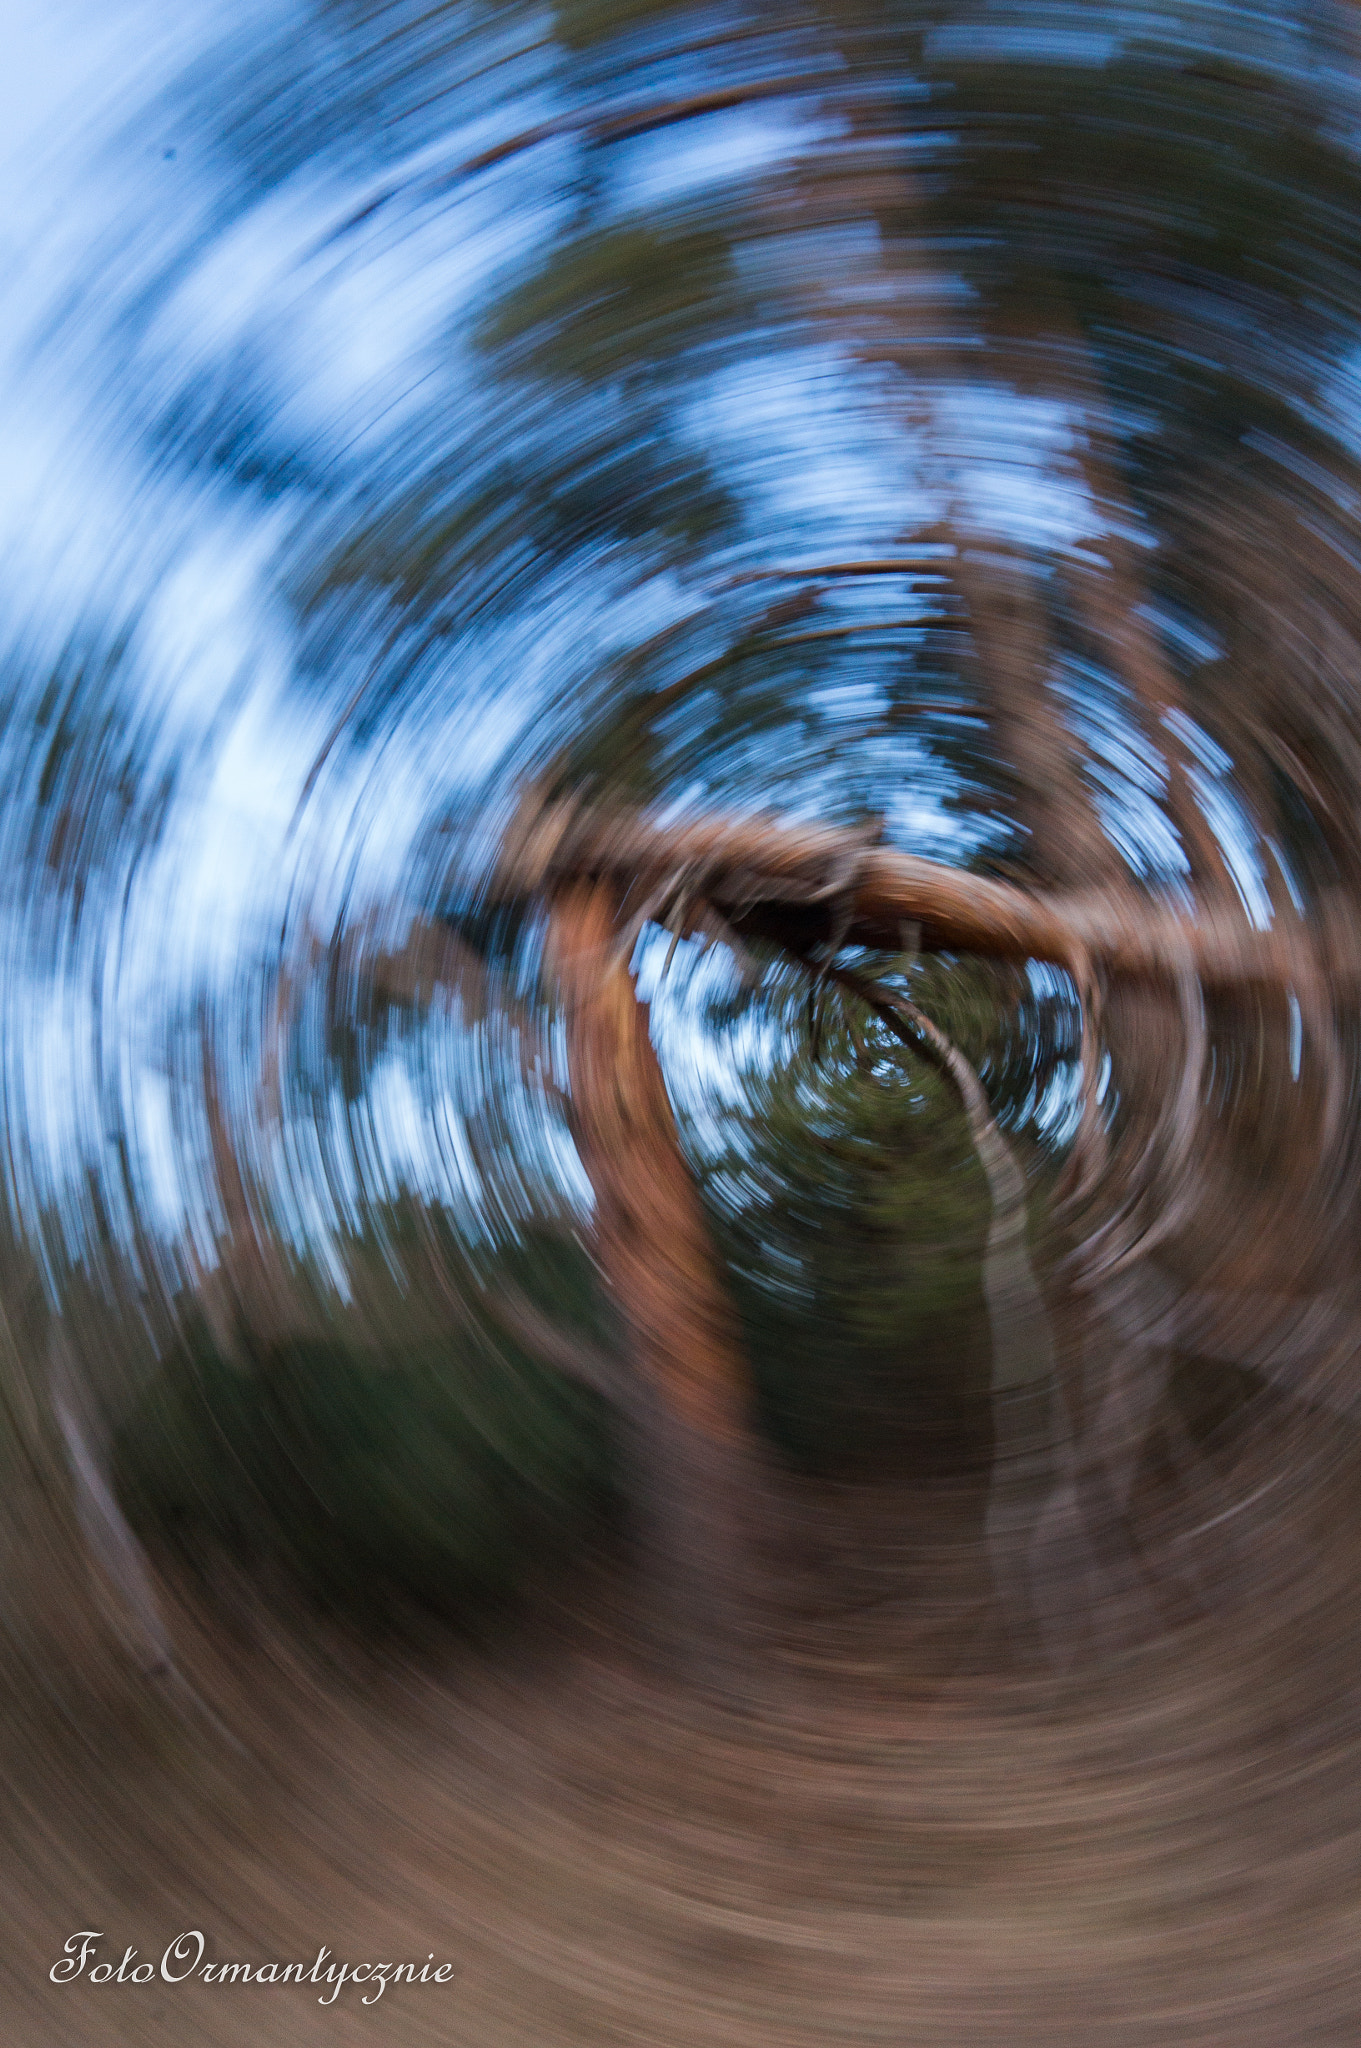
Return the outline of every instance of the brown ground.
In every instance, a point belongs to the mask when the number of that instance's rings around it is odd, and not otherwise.
[[[125,2043],[448,2043],[480,2048],[555,2048],[555,2044],[1041,2044],[1353,2044],[1361,2035],[1361,1665],[1356,1642],[1361,1463],[1348,1426],[1295,1421],[1283,1469],[1280,1427],[1259,1427],[1222,1469],[1243,1508],[1190,1538],[1144,1478],[1146,1543],[1189,1567],[1164,1594],[1158,1639],[1064,1672],[1016,1666],[996,1632],[966,1497],[822,1491],[803,1502],[819,1543],[806,1585],[817,1602],[752,1659],[741,1702],[726,1704],[649,1668],[628,1648],[627,1585],[607,1571],[580,1610],[518,1630],[495,1649],[385,1653],[286,1629],[246,1597],[232,1625],[182,1604],[175,1624],[194,1683],[232,1733],[178,1718],[103,1646],[65,1557],[42,1556],[28,1517],[27,1600],[12,1598],[3,1793],[3,2039],[15,2048]],[[454,1984],[390,1988],[375,2007],[349,1986],[326,2008],[311,1987],[50,1985],[47,1970],[75,1929],[99,1929],[115,1962],[129,1943],[147,1957],[195,1926],[219,1959],[309,1961],[323,1942],[345,1961],[451,1959]]]

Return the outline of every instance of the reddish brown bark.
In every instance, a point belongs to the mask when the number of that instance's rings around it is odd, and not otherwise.
[[[565,1014],[574,1136],[596,1196],[595,1241],[599,1264],[628,1329],[634,1377],[623,1398],[637,1471],[635,1497],[651,1571],[652,1621],[680,1634],[691,1669],[709,1668],[729,1687],[734,1669],[724,1652],[751,1629],[758,1557],[774,1534],[775,1491],[755,1428],[753,1388],[737,1325],[691,1174],[685,1162],[661,1068],[650,1038],[648,1006],[638,999],[627,965],[628,936],[620,931],[620,893],[608,882],[581,881],[565,887],[554,896],[549,956]]]
[[[575,1136],[596,1196],[596,1239],[600,1263],[627,1322],[638,1367],[665,1406],[704,1437],[731,1443],[747,1434],[751,1404],[749,1376],[693,1180],[684,1161],[662,1071],[650,1039],[648,1006],[639,1001],[621,949],[617,893],[608,883],[583,883],[563,890],[554,902],[551,957],[565,1009]]]
[[[1022,551],[986,537],[955,530],[956,553],[948,568],[965,605],[994,747],[1015,783],[1015,816],[1025,833],[1026,861],[1042,883],[1067,889],[1117,880],[1117,864],[1081,774],[1078,746],[1065,724],[1049,682],[1052,657],[1049,621],[1037,572]]]
[[[1340,917],[1311,935],[1286,929],[1258,930],[1233,905],[1209,905],[1193,918],[1110,888],[1060,894],[1034,892],[866,841],[865,836],[827,825],[784,825],[769,816],[704,815],[671,826],[623,808],[592,814],[571,804],[541,805],[531,795],[516,829],[507,839],[499,885],[506,894],[533,894],[581,879],[611,887],[630,912],[683,895],[714,906],[737,932],[765,934],[799,954],[835,925],[843,941],[899,950],[904,922],[915,923],[921,949],[969,952],[1014,960],[1041,959],[1081,972],[1086,960],[1111,975],[1164,980],[1188,968],[1205,987],[1289,987],[1308,973],[1351,988],[1361,981],[1361,951],[1354,933]]]

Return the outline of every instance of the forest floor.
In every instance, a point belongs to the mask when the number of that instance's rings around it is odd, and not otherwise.
[[[211,1610],[185,1593],[174,1612],[186,1673],[215,1716],[177,1715],[101,1645],[64,1559],[27,1560],[44,1597],[11,1609],[0,1809],[3,2038],[12,2048],[385,2042],[480,2047],[815,2048],[815,2044],[990,2043],[1051,2048],[1348,2043],[1361,2036],[1361,1669],[1356,1630],[1361,1498],[1351,1434],[1320,1420],[1307,1503],[1286,1489],[1237,1580],[1228,1526],[1204,1534],[1201,1567],[1218,1600],[1181,1595],[1154,1641],[1052,1670],[1008,1662],[977,1541],[977,1501],[964,1492],[809,1488],[804,1505],[816,1532],[803,1607],[750,1654],[749,1680],[730,1701],[649,1665],[635,1653],[627,1572],[603,1568],[590,1594],[481,1650],[449,1644],[398,1653],[287,1626],[243,1592]],[[101,1956],[157,1959],[177,1934],[199,1928],[215,1960],[310,1962],[323,1944],[342,1962],[453,1962],[453,1981],[389,1987],[375,2005],[350,1984],[327,2006],[312,1985],[50,1983],[48,1971],[76,1930],[99,1930]],[[1235,1493],[1271,1483],[1269,1431],[1240,1452]]]

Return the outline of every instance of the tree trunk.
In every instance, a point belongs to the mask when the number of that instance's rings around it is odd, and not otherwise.
[[[693,1179],[683,1158],[663,1075],[650,1038],[648,1008],[636,996],[621,936],[619,892],[608,882],[583,881],[560,890],[553,900],[550,955],[565,1013],[574,1137],[594,1189],[596,1256],[629,1333],[637,1380],[625,1407],[637,1472],[639,1518],[648,1561],[654,1572],[663,1632],[707,1663],[722,1662],[755,1621],[762,1535],[769,1537],[774,1481],[754,1430],[753,1385]]]

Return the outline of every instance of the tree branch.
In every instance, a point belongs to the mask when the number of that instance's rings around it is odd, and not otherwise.
[[[1034,892],[873,843],[865,833],[820,824],[785,825],[768,816],[709,814],[671,825],[630,809],[590,809],[574,802],[546,803],[532,790],[505,841],[492,889],[503,897],[538,893],[575,878],[609,882],[626,905],[634,891],[645,895],[677,870],[686,873],[696,903],[706,898],[741,937],[768,938],[799,957],[829,937],[841,905],[845,943],[896,952],[903,922],[919,925],[921,949],[1051,962],[1085,979],[1090,966],[1110,975],[1176,980],[1188,966],[1204,987],[1291,986],[1307,973],[1354,987],[1361,979],[1361,948],[1347,920],[1337,919],[1311,944],[1295,929],[1257,930],[1231,906],[1210,905],[1196,918],[1151,904],[1131,891],[1057,894]]]
[[[404,196],[419,203],[441,195],[464,181],[549,141],[575,135],[598,145],[624,141],[691,119],[774,98],[787,98],[828,87],[832,81],[826,72],[819,74],[759,79],[665,101],[646,102],[611,112],[599,110],[568,114],[516,133],[468,157],[450,169],[416,180],[402,178],[388,183],[330,233],[326,240],[334,241],[351,232],[395,200]]]

